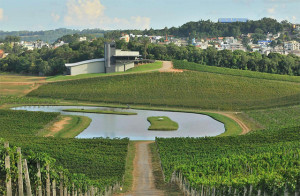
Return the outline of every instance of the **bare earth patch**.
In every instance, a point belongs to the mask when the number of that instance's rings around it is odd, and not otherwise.
[[[49,132],[46,136],[45,134],[45,137],[54,137],[54,135],[63,129],[66,124],[68,124],[71,119],[71,117],[63,117],[63,119],[53,124],[51,128],[50,126]]]
[[[153,175],[152,166],[152,162],[150,152],[149,144],[154,142],[152,141],[144,141],[140,142],[136,142],[136,153],[134,161],[133,180],[133,186],[132,191],[128,193],[121,194],[119,195],[128,196],[165,196],[164,192],[155,188],[155,182],[154,184],[155,179]]]
[[[225,116],[230,118],[236,122],[242,129],[242,133],[241,134],[243,135],[248,133],[249,131],[250,133],[250,128],[242,121],[234,115],[234,113],[219,112],[215,112]]]
[[[175,69],[174,70],[173,65],[171,61],[163,61],[163,67],[158,71],[163,72],[178,72],[180,73],[184,71],[179,69]]]

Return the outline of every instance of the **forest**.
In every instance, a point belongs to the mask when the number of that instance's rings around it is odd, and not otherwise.
[[[158,35],[165,36],[166,34],[170,35],[174,35],[176,37],[190,37],[194,38],[219,37],[233,36],[236,37],[240,36],[241,34],[254,33],[258,34],[277,33],[284,29],[290,31],[292,30],[292,25],[287,21],[278,22],[277,20],[269,18],[262,18],[261,20],[253,21],[251,20],[246,23],[237,22],[233,23],[221,23],[215,22],[208,20],[202,20],[195,22],[190,22],[186,23],[179,27],[166,28],[157,30],[151,29],[142,31],[136,30],[130,30],[114,31],[106,32],[104,36],[107,38],[115,38],[120,37],[121,33],[125,33],[130,34],[130,33],[144,35]]]
[[[132,41],[128,43],[118,40],[117,42],[117,47],[126,50],[139,51],[146,59],[166,60],[170,60],[174,59],[179,60],[184,60],[204,65],[230,68],[235,69],[247,70],[279,74],[293,75],[297,76],[300,75],[300,58],[294,55],[290,54],[286,56],[276,53],[271,53],[268,55],[261,54],[258,52],[246,52],[239,50],[236,51],[224,50],[219,51],[213,47],[203,50],[191,45],[187,46],[176,46],[175,44],[163,45],[145,43],[138,41]],[[54,75],[63,74],[65,70],[65,63],[70,63],[97,58],[104,58],[104,42],[108,40],[103,38],[99,38],[90,42],[85,41],[81,42],[76,41],[62,46],[55,49],[44,48],[31,51],[23,49],[16,45],[12,47],[12,54],[5,58],[0,60],[0,71],[38,75]]]

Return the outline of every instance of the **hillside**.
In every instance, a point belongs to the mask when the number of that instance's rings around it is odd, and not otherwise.
[[[182,73],[146,73],[94,78],[53,83],[44,85],[28,94],[29,97],[60,98],[68,100],[75,100],[95,102],[134,104],[162,106],[191,107],[206,109],[241,110],[274,107],[289,105],[295,105],[300,103],[300,87],[298,83],[245,77],[203,72],[196,72],[186,71]]]
[[[174,68],[179,69],[191,70],[196,71],[213,73],[217,73],[225,75],[239,76],[252,78],[265,79],[269,80],[286,81],[295,82],[300,83],[300,77],[296,76],[285,75],[266,73],[261,72],[246,70],[236,69],[221,67],[212,66],[204,65],[196,63],[179,60],[173,60],[172,63],[173,61]]]
[[[104,30],[96,29],[90,29],[79,31],[81,30],[75,30],[63,28],[59,28],[61,29],[50,30],[40,31],[1,31],[0,29],[0,39],[3,39],[8,36],[18,36],[23,41],[33,41],[40,40],[45,42],[52,43],[56,41],[59,38],[65,35],[76,34],[91,35],[95,37],[102,37],[105,32]]]

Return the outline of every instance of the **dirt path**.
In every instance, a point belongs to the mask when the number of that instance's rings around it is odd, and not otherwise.
[[[235,121],[242,129],[242,133],[240,134],[245,134],[249,132],[250,132],[250,128],[248,128],[246,124],[235,116],[234,113],[220,112],[215,112],[220,114],[228,117]]]
[[[171,61],[163,61],[163,67],[160,69],[158,70],[161,72],[183,72],[183,70],[175,69],[174,70],[173,65]]]
[[[155,188],[153,172],[152,171],[152,163],[149,146],[150,143],[153,143],[153,141],[144,141],[140,142],[136,142],[136,153],[134,161],[133,180],[133,187],[132,191],[128,193],[122,194],[124,196],[164,196],[164,192]]]
[[[49,130],[49,132],[46,136],[45,134],[45,137],[54,137],[54,135],[60,131],[65,127],[63,126],[69,123],[67,122],[71,120],[71,117],[63,117],[63,119],[59,121],[54,123]]]

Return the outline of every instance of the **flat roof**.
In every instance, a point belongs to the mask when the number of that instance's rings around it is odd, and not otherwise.
[[[139,51],[123,51],[119,49],[116,49],[115,52],[116,53],[112,56],[119,57],[136,57],[140,56]]]
[[[87,60],[79,62],[73,63],[65,64],[66,67],[71,67],[80,65],[88,63],[99,62],[103,62],[106,60],[103,58],[99,59],[97,59]]]

